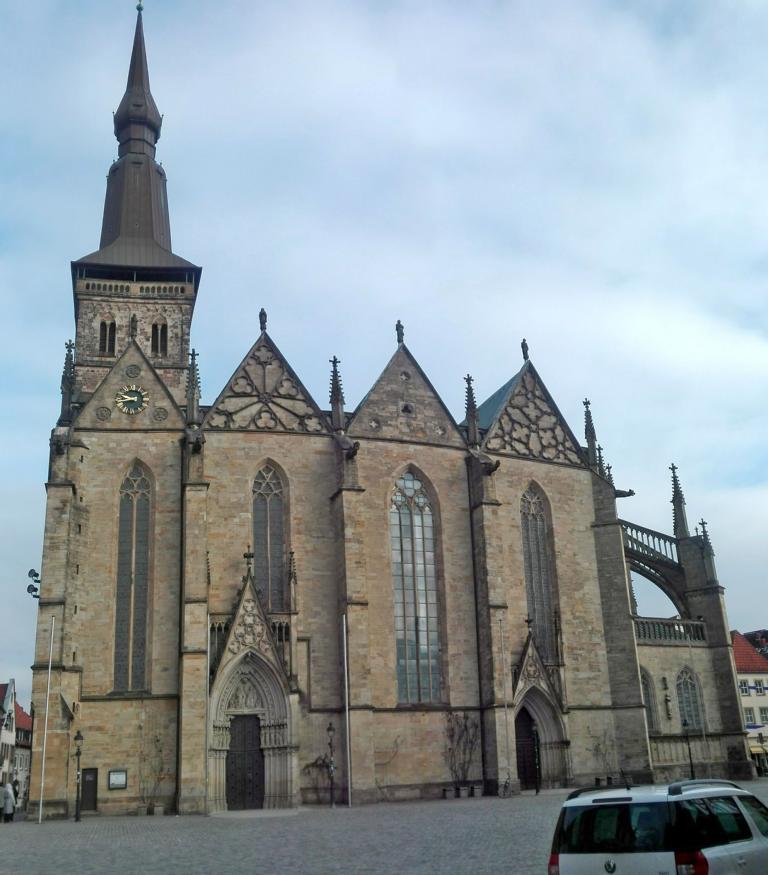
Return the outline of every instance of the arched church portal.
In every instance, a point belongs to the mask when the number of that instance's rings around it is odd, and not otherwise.
[[[254,651],[247,651],[242,657],[225,668],[222,677],[217,678],[211,696],[208,763],[209,775],[209,811],[291,807],[293,798],[293,747],[291,743],[290,710],[286,691],[272,666]]]
[[[516,712],[515,721],[515,733],[518,777],[522,790],[566,786],[569,782],[568,746],[557,711],[545,694],[537,689],[531,689],[524,697]]]

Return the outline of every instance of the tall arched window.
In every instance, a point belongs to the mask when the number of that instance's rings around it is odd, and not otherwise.
[[[704,726],[703,714],[700,691],[697,679],[691,670],[687,667],[682,669],[677,678],[676,687],[678,702],[683,730],[702,730]]]
[[[146,689],[146,655],[149,572],[151,489],[149,477],[141,463],[135,462],[120,488],[114,660],[114,689],[120,691]]]
[[[647,722],[649,733],[659,733],[656,709],[655,697],[653,689],[653,682],[650,676],[645,670],[641,668],[640,672],[642,695],[647,717]]]
[[[558,657],[555,627],[554,607],[556,602],[554,591],[554,563],[551,548],[547,517],[546,497],[537,485],[531,484],[522,496],[520,507],[527,608],[537,646],[544,662],[555,663]]]
[[[168,352],[168,326],[164,323],[155,323],[152,325],[151,342],[151,350],[152,354],[162,356],[167,356]]]
[[[253,526],[254,556],[254,579],[256,587],[262,594],[268,611],[279,612],[287,610],[285,559],[286,554],[285,537],[285,489],[279,474],[272,465],[265,465],[256,475],[253,487]]]
[[[408,471],[398,480],[392,493],[389,514],[395,613],[396,666],[399,701],[405,703],[432,702],[439,701],[441,696],[441,670],[435,539],[433,511],[422,482]]]

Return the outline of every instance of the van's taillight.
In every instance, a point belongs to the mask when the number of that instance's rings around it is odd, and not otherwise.
[[[709,866],[707,861],[700,850],[695,851],[675,851],[676,875],[708,875],[709,871]]]
[[[559,862],[559,854],[555,853],[552,853],[549,860],[548,870],[548,875],[560,875]]]

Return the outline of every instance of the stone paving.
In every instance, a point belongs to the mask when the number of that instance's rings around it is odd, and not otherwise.
[[[413,873],[507,873],[511,875],[544,875],[554,826],[566,791],[546,791],[537,796],[527,793],[508,799],[486,798],[373,805],[350,809],[303,808],[297,811],[237,813],[208,817],[87,817],[78,825],[72,821],[0,823],[0,875],[61,875],[105,875],[113,873],[216,875],[220,873],[281,873],[360,873],[409,875]],[[752,783],[751,790],[768,803],[768,779]]]

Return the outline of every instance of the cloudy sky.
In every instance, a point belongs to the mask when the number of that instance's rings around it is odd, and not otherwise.
[[[619,486],[638,491],[619,506],[622,516],[663,531],[671,529],[669,462],[679,464],[691,523],[703,516],[709,523],[732,626],[745,630],[768,625],[762,568],[768,519],[768,310],[765,275],[768,268],[768,5],[757,0],[621,0],[338,2],[287,0],[146,0],[145,25],[153,94],[165,117],[158,155],[168,173],[174,250],[204,268],[192,337],[201,356],[204,402],[210,403],[258,334],[258,309],[268,309],[270,332],[316,398],[325,405],[330,355],[340,356],[348,406],[362,398],[394,349],[394,321],[404,320],[407,342],[457,418],[463,417],[463,374],[471,372],[482,400],[519,369],[521,337],[528,338],[532,358],[576,433],[582,434],[582,398],[591,397],[598,431]],[[3,97],[0,118],[0,291],[5,319],[2,346],[2,615],[0,680],[15,675],[23,702],[28,704],[36,606],[25,592],[27,570],[40,564],[49,433],[58,413],[63,344],[74,333],[69,261],[98,248],[106,171],[117,151],[110,120],[124,89],[135,17],[129,0],[1,0]],[[641,609],[650,614],[669,611],[649,590],[640,592]]]

